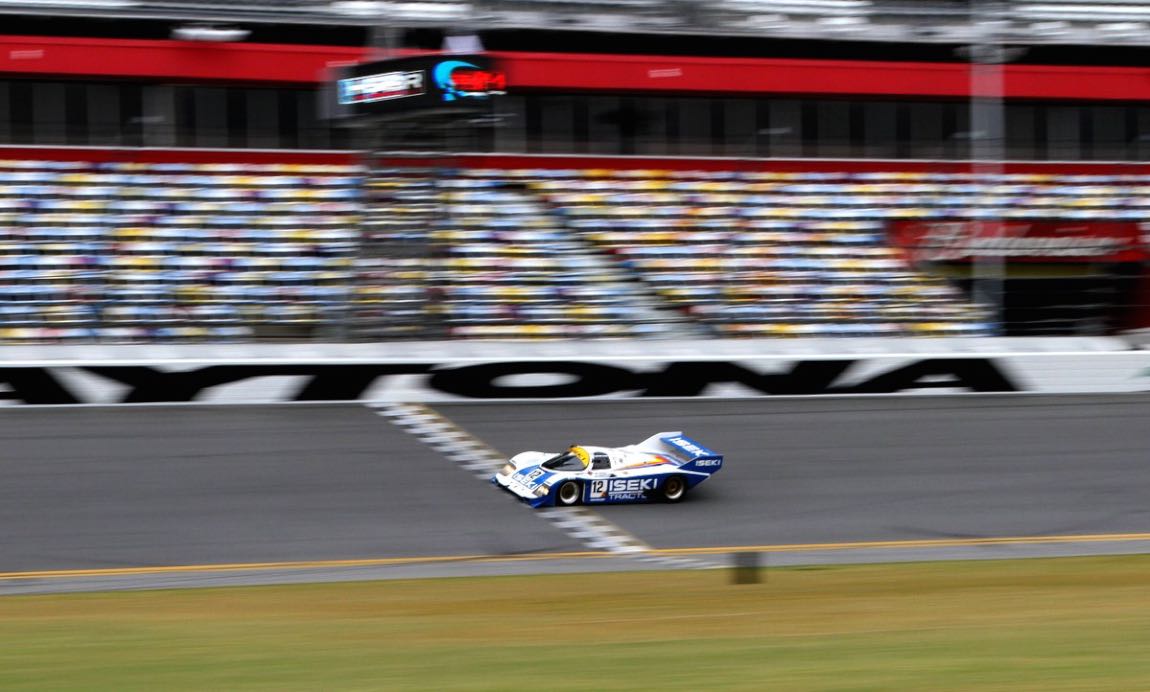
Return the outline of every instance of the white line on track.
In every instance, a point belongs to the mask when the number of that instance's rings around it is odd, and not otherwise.
[[[484,482],[489,482],[491,477],[506,461],[503,455],[460,428],[450,420],[423,404],[403,403],[383,403],[369,406],[371,409],[414,436]],[[700,559],[654,554],[651,547],[593,511],[582,507],[536,508],[533,513],[590,548],[615,554],[682,568],[711,568],[717,565]]]

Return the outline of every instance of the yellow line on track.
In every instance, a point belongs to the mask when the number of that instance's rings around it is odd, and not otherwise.
[[[917,549],[1004,545],[1059,544],[1150,541],[1150,533],[1066,535],[936,539],[875,541],[828,543],[685,548],[653,549],[647,552],[657,554],[691,555],[742,552],[800,552],[875,549]]]
[[[630,553],[616,553],[605,551],[581,551],[508,555],[467,555],[300,561],[179,565],[8,572],[0,572],[0,580],[20,580],[174,574],[328,569],[394,566],[462,562],[481,563],[624,557],[643,555],[690,555],[747,552],[803,552],[890,549],[915,549],[1015,545],[1097,543],[1150,541],[1150,533],[1104,534],[903,540],[797,544],[757,545],[652,549]]]
[[[565,552],[499,556],[493,555],[465,555],[300,561],[256,563],[233,563],[162,566],[145,566],[118,568],[104,568],[57,570],[0,573],[0,579],[39,579],[96,576],[121,576],[176,573],[293,570],[393,566],[458,562],[494,562],[543,560],[573,558],[602,558],[620,556],[606,551],[590,551],[586,552]]]

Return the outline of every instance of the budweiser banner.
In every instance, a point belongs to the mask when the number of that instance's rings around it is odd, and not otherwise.
[[[1147,258],[1140,224],[1136,222],[1084,221],[1043,221],[900,220],[891,222],[889,229],[890,243],[906,251],[910,260],[915,262],[968,261],[980,257],[992,257],[1027,262],[1137,262]]]

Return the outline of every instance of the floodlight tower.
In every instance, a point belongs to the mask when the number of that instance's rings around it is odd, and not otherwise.
[[[1009,26],[1010,7],[1005,0],[973,0],[970,5],[970,22],[972,29],[972,43],[961,50],[970,61],[970,168],[977,184],[983,185],[986,192],[994,192],[995,181],[1005,172],[1006,148],[1005,144],[1004,65],[1022,54],[1026,48],[1008,46],[1006,42]],[[988,307],[996,317],[995,332],[1000,335],[1005,332],[1005,261],[1003,256],[988,254],[973,257],[971,290],[974,298]],[[979,216],[979,206],[976,200],[971,226],[974,238],[1001,234],[1003,227],[998,218],[986,219]]]

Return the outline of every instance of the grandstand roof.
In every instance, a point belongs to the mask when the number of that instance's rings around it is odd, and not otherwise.
[[[425,27],[463,27],[476,30],[513,28],[558,29],[629,33],[699,34],[788,38],[934,43],[977,43],[987,41],[1023,44],[1110,45],[1145,45],[1150,42],[1150,6],[1139,0],[541,0],[242,0],[0,0],[0,14],[145,18],[200,22],[294,23],[354,26]]]

